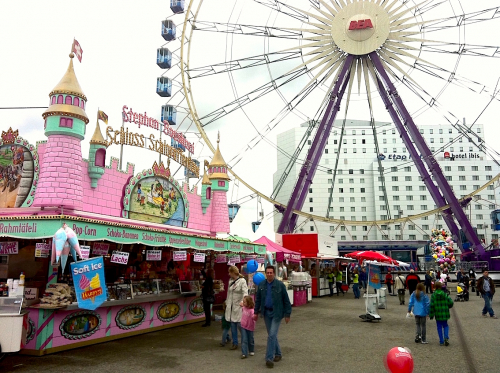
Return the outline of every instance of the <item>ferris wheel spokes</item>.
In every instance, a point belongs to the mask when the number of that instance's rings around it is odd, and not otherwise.
[[[277,231],[279,233],[288,233],[294,230],[298,217],[293,210],[301,210],[303,206],[305,199],[322,155],[332,127],[339,109],[342,98],[349,81],[351,65],[353,61],[353,55],[348,55],[341,70],[330,97],[330,101],[324,113],[324,115],[316,132],[310,148],[308,151],[306,159],[303,165],[287,206],[283,213],[283,217]]]
[[[369,56],[375,68],[379,74],[387,89],[389,98],[396,107],[406,126],[406,128],[423,158],[427,166],[439,185],[444,197],[450,206],[450,210],[455,216],[468,240],[479,254],[484,254],[484,247],[474,231],[470,222],[464,212],[460,203],[453,192],[441,169],[417,128],[412,118],[392,82],[387,74],[379,57],[376,52],[371,52]],[[430,189],[435,191],[434,183],[431,183],[434,188]]]

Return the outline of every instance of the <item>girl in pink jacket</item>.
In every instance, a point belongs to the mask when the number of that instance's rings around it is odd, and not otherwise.
[[[254,302],[252,296],[245,296],[241,302],[242,310],[241,326],[242,342],[241,344],[242,348],[242,359],[247,358],[248,354],[250,354],[250,356],[254,356],[254,337],[255,323],[257,323],[253,320],[254,310]]]

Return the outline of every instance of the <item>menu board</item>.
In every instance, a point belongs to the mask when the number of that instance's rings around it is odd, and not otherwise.
[[[129,256],[129,253],[127,252],[113,251],[110,261],[111,263],[115,263],[127,265]]]
[[[50,256],[51,248],[50,244],[44,243],[36,243],[35,248],[35,257],[40,258],[47,258]]]
[[[173,254],[173,260],[176,261],[183,261],[187,260],[187,252],[185,251],[174,251]]]

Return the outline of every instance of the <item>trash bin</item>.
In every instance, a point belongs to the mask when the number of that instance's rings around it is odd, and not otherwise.
[[[384,287],[384,288],[377,289],[378,304],[378,308],[381,309],[386,309],[387,307],[387,301],[386,294],[387,288]]]
[[[21,349],[21,345],[23,333],[23,318],[28,316],[28,311],[21,311],[22,302],[22,298],[0,298],[0,345],[1,353],[17,352]]]
[[[366,298],[367,312],[373,314],[378,314],[378,306],[377,302],[378,298],[376,294],[366,294],[364,295]]]

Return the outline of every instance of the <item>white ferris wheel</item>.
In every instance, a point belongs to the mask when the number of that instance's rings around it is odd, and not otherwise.
[[[223,130],[222,152],[237,185],[247,188],[252,195],[271,203],[275,209],[269,214],[282,216],[278,229],[280,233],[295,232],[303,222],[312,221],[318,224],[384,226],[404,223],[424,216],[441,215],[454,235],[461,228],[473,246],[479,243],[462,208],[472,196],[499,180],[499,174],[464,198],[457,198],[434,157],[443,148],[431,151],[418,131],[418,125],[446,123],[454,127],[458,132],[445,146],[465,138],[493,160],[499,155],[490,144],[474,134],[462,119],[465,106],[478,116],[492,103],[498,102],[495,71],[498,67],[499,45],[495,32],[500,16],[500,7],[489,1],[431,0],[423,1],[401,0],[191,0],[171,2],[178,4],[177,15],[168,18],[162,23],[173,28],[172,40],[161,48],[172,53],[172,63],[163,75],[173,89],[164,107],[177,110],[179,126],[185,129],[195,129],[211,152],[215,150],[213,142],[219,130]],[[330,193],[322,213],[312,213],[303,209],[308,190],[315,175],[333,170],[331,181],[333,187],[343,158],[342,145],[346,119],[353,117],[370,121],[374,146],[374,159],[380,153],[376,121],[383,120],[394,124],[436,206],[417,216],[391,215],[387,193],[383,192],[388,211],[386,220],[358,221],[341,219],[330,211],[336,188],[329,188]],[[274,187],[258,178],[267,171],[270,156],[276,158],[277,153],[288,160],[285,170],[300,164],[300,175],[294,180],[289,180],[286,170]],[[308,127],[296,150],[290,152],[277,145],[276,134],[308,122]],[[329,135],[334,131],[340,135],[332,166],[325,167],[322,160]],[[295,185],[286,201],[278,200],[279,191],[286,182]],[[380,176],[383,180],[397,171],[385,169],[378,159]]]

